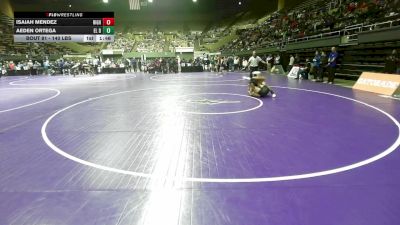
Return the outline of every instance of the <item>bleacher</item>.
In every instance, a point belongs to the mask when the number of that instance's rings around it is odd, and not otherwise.
[[[9,50],[13,44],[13,39],[12,32],[11,28],[13,24],[13,20],[5,15],[0,13],[0,32],[1,36],[0,41],[0,54],[5,54],[10,53],[6,50]]]
[[[292,8],[291,7],[291,11],[301,11],[314,6],[320,2],[322,1],[319,0],[306,0],[304,1],[300,4],[297,5]]]
[[[115,42],[108,44],[107,48],[112,49],[122,49],[126,52],[174,52],[176,47],[193,47],[196,40],[197,36],[196,32],[183,33],[176,31],[164,32],[151,30],[147,31],[136,32],[127,30],[129,31],[123,33],[121,32],[116,33]]]
[[[365,71],[372,72],[383,72],[385,65],[385,61],[387,56],[391,53],[393,49],[400,49],[400,40],[396,41],[389,41],[372,43],[362,44],[350,46],[343,48],[342,53],[341,64],[336,73],[337,76],[349,79],[357,79],[360,74]]]
[[[376,72],[380,73],[384,72],[386,57],[391,54],[392,50],[400,48],[400,40],[395,41],[390,41],[370,43],[338,47],[339,58],[338,61],[338,67],[336,71],[336,75],[337,77],[349,80],[356,80],[360,76],[362,72]],[[316,50],[323,51],[328,55],[330,51],[330,46],[326,46],[324,47],[315,48],[297,49],[292,51],[284,52],[286,56],[293,54],[293,55],[298,54],[301,60],[301,65],[304,65],[304,61],[308,58],[311,62],[314,57]],[[277,52],[273,52],[274,54]]]
[[[225,55],[238,55],[243,56],[251,54],[251,50],[256,50],[261,54],[273,54],[280,53],[282,57],[287,57],[291,54],[298,54],[304,64],[306,58],[313,59],[315,50],[323,50],[328,55],[331,47],[336,46],[340,55],[336,75],[343,78],[355,80],[363,71],[379,72],[383,72],[386,58],[392,50],[400,48],[400,16],[399,7],[393,7],[396,3],[390,0],[386,0],[385,4],[380,3],[381,11],[377,12],[373,10],[369,13],[362,12],[362,8],[358,9],[360,14],[351,14],[347,7],[357,1],[334,1],[322,2],[323,7],[328,11],[337,9],[346,10],[346,11],[335,26],[330,29],[320,27],[318,33],[309,35],[302,37],[292,38],[283,36],[278,32],[278,36],[270,35],[274,32],[273,27],[268,29],[264,29],[262,24],[255,29],[251,28],[247,31],[241,31],[238,38],[224,46],[222,50]],[[297,13],[304,14],[302,10],[306,9],[315,4],[321,3],[321,1],[315,0],[309,0],[291,10]],[[281,13],[274,13],[270,16],[277,18],[281,17]],[[274,19],[268,19],[262,22],[264,25],[270,23]],[[361,17],[363,22],[351,24],[352,21],[359,21]],[[362,6],[364,2],[359,1],[359,5]],[[282,40],[274,39],[278,37]],[[283,59],[284,63],[288,60]],[[290,11],[287,15],[291,15]]]

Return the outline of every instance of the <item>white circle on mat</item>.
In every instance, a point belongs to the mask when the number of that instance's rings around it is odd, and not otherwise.
[[[203,78],[202,77],[214,79],[218,78],[223,77],[221,74],[215,75],[208,74],[205,76],[203,76],[199,77],[199,75],[195,75],[191,74],[193,75],[183,75],[184,78],[197,78],[195,79],[199,78]]]
[[[240,81],[245,80],[242,78],[238,79],[220,80],[206,80],[207,78],[211,78],[209,77],[198,77],[201,79],[181,79],[190,75],[155,75],[150,77],[150,80],[154,81],[165,82],[179,81],[196,82],[203,82],[207,83],[220,82],[227,82]],[[223,76],[221,75],[213,75],[211,76],[216,76],[212,78],[219,78]],[[161,78],[167,78],[165,79],[159,79]],[[188,77],[186,77],[186,78],[190,78]]]
[[[59,78],[55,81],[61,81],[61,83],[49,83],[45,78],[47,77],[41,77],[46,83],[20,83],[26,81],[33,80],[36,78],[28,78],[15,81],[9,83],[9,85],[16,86],[45,86],[66,85],[86,84],[95,83],[100,83],[125,80],[132,79],[136,77],[136,75],[128,75],[114,76],[114,74],[107,75],[103,75],[88,77],[90,76],[84,77],[71,77]],[[55,77],[51,77],[49,78],[53,78]]]
[[[214,95],[221,96],[219,95],[237,96],[254,100],[258,103],[256,106],[246,109],[233,111],[213,112],[200,112],[192,111],[178,110],[176,111],[190,114],[205,115],[224,115],[242,113],[252,111],[262,107],[263,103],[264,102],[259,99],[251,96],[246,95],[230,93],[196,93],[192,94],[189,94],[181,96],[178,97],[178,98],[187,96],[200,95]]]
[[[51,115],[44,123],[41,129],[42,138],[51,149],[62,156],[81,164],[102,170],[126,175],[130,175],[139,177],[155,179],[174,180],[190,182],[221,183],[246,183],[267,182],[271,182],[295,180],[311,178],[336,174],[358,168],[369,164],[383,158],[396,150],[400,145],[400,123],[392,116],[388,113],[376,107],[364,102],[351,98],[331,93],[306,89],[277,86],[270,86],[275,88],[309,92],[331,96],[361,104],[371,108],[381,113],[390,119],[398,128],[398,135],[396,140],[387,148],[378,154],[367,159],[348,165],[327,170],[314,172],[310,173],[281,176],[246,178],[208,178],[186,177],[174,177],[156,176],[152,174],[132,171],[119,169],[107,166],[101,165],[81,159],[67,153],[52,143],[47,134],[46,129],[51,120],[61,113],[78,105],[97,99],[120,94],[125,93],[149,90],[153,89],[142,89],[120,92],[88,99],[74,104],[64,108]],[[207,86],[205,85],[183,85],[186,86]],[[245,85],[228,85],[231,86],[247,86]],[[217,84],[214,86],[222,86],[225,84]]]
[[[0,91],[3,90],[10,90],[8,89],[15,90],[43,90],[52,91],[56,93],[50,97],[37,101],[27,104],[24,105],[11,108],[10,109],[0,110],[0,114],[1,113],[12,111],[19,109],[25,108],[31,106],[45,102],[57,97],[57,96],[61,94],[61,93],[58,89],[46,88],[2,88]]]

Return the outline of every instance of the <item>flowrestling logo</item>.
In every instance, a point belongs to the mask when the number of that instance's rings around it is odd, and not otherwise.
[[[46,17],[59,18],[79,18],[83,17],[83,13],[63,12],[61,13],[46,13]]]
[[[198,104],[210,105],[227,104],[238,104],[241,102],[239,101],[231,101],[218,99],[214,100],[203,98],[205,99],[188,100],[186,100],[187,103]]]

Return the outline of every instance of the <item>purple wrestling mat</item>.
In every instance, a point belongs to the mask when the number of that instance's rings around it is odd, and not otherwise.
[[[400,180],[399,130],[400,102],[373,94],[332,85],[287,79],[283,76],[268,75],[267,82],[279,96],[257,99],[247,95],[247,81],[241,78],[248,73],[191,73],[175,75],[152,75],[139,73],[118,75],[111,74],[92,77],[2,77],[0,83],[0,224],[55,224],[59,225],[96,224],[214,225],[229,224],[256,225],[260,224],[283,225],[400,225]]]

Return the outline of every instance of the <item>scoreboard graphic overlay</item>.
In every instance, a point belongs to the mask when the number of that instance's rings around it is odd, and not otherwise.
[[[115,22],[114,17],[114,12],[14,12],[14,42],[114,42],[114,26]]]

